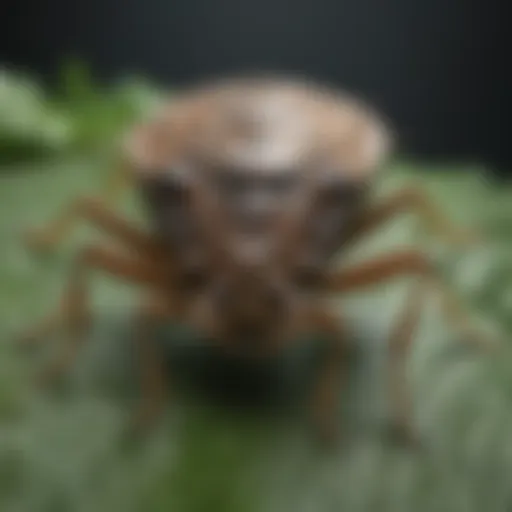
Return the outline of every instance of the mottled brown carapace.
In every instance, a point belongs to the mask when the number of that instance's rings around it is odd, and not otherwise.
[[[244,77],[201,86],[177,96],[152,119],[133,130],[126,139],[126,154],[136,178],[147,194],[159,228],[183,247],[185,236],[192,236],[191,218],[172,201],[185,198],[177,190],[185,190],[198,177],[222,205],[224,217],[215,230],[211,215],[209,230],[215,231],[219,244],[223,232],[235,238],[228,252],[244,253],[246,259],[260,260],[268,258],[269,245],[288,245],[288,241],[299,238],[299,230],[311,240],[311,244],[299,247],[305,253],[297,257],[311,260],[309,264],[319,266],[342,242],[342,231],[364,199],[367,186],[389,154],[391,139],[388,128],[375,112],[361,102],[340,93],[305,81],[264,77]],[[294,230],[282,218],[290,211],[297,211]],[[271,229],[280,221],[287,234]],[[282,253],[300,249],[292,243]]]
[[[186,160],[191,155],[221,166],[227,166],[240,171],[268,173],[295,170],[309,164],[312,171],[319,168],[311,165],[316,160],[330,171],[339,173],[345,177],[362,180],[370,178],[389,153],[392,138],[389,129],[380,115],[363,102],[346,94],[306,81],[267,77],[249,77],[238,79],[224,80],[176,95],[155,117],[131,132],[126,141],[126,152],[135,169],[149,171],[163,171]]]
[[[382,120],[368,106],[340,94],[305,82],[272,78],[251,77],[218,82],[179,95],[154,118],[132,131],[127,139],[126,152],[138,183],[148,201],[157,235],[174,247],[174,252],[181,265],[183,276],[198,278],[210,295],[221,339],[237,341],[240,348],[247,347],[239,340],[254,338],[252,349],[276,347],[278,333],[282,342],[295,317],[304,315],[298,299],[300,294],[310,294],[321,279],[327,261],[343,244],[343,236],[363,202],[366,186],[383,162],[390,149],[390,136]],[[196,200],[190,198],[194,189]]]
[[[420,281],[390,337],[390,382],[394,419],[404,435],[412,436],[404,370],[406,351],[413,338],[426,291],[439,290],[447,317],[464,331],[472,330],[470,321],[425,254],[414,248],[397,251],[348,268],[334,268],[331,258],[400,213],[413,211],[450,242],[468,242],[465,232],[454,226],[422,192],[408,187],[378,204],[371,204],[366,193],[391,151],[392,139],[387,123],[367,105],[347,95],[301,80],[266,77],[237,78],[199,86],[176,95],[147,121],[133,128],[125,139],[123,157],[133,182],[149,207],[151,228],[145,233],[111,211],[101,200],[81,197],[48,228],[32,236],[31,242],[47,247],[59,242],[77,218],[84,218],[116,239],[117,250],[94,244],[80,250],[59,310],[29,332],[31,339],[39,338],[63,323],[77,339],[87,324],[86,270],[96,268],[143,287],[144,298],[136,315],[144,398],[136,421],[146,423],[159,412],[164,394],[163,365],[151,332],[155,324],[172,320],[188,323],[229,351],[239,355],[270,356],[304,333],[317,333],[331,342],[312,402],[314,417],[322,435],[335,435],[336,383],[345,363],[346,338],[340,311],[330,311],[324,299],[407,275],[417,277]],[[78,345],[70,342],[59,360],[47,370],[46,377],[62,372],[73,359]]]

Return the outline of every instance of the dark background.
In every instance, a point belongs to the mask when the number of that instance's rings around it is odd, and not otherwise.
[[[300,72],[360,92],[383,110],[394,122],[402,138],[402,150],[411,156],[444,161],[455,159],[461,161],[476,160],[491,166],[499,176],[510,175],[512,160],[508,139],[510,131],[507,120],[511,113],[508,40],[509,27],[505,13],[505,1],[445,0],[147,0],[89,0],[85,1],[59,0],[9,1],[0,8],[0,45],[2,62],[32,69],[51,79],[67,56],[82,57],[102,79],[108,80],[120,74],[138,72],[169,86],[180,85],[216,74],[256,69]]]

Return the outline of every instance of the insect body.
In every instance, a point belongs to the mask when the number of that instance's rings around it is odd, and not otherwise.
[[[81,199],[71,208],[124,243],[125,252],[93,245],[81,251],[59,313],[32,331],[32,339],[64,322],[79,337],[87,320],[85,270],[95,267],[141,285],[148,294],[138,314],[140,359],[145,397],[137,418],[144,422],[156,415],[164,395],[163,372],[156,346],[152,342],[151,328],[158,322],[176,319],[192,324],[227,350],[254,356],[270,356],[305,332],[323,334],[330,342],[330,350],[313,396],[314,416],[322,434],[333,435],[337,379],[344,369],[346,342],[342,320],[324,305],[326,298],[405,275],[417,276],[424,285],[411,299],[390,340],[394,418],[403,433],[411,434],[403,372],[406,350],[412,338],[425,292],[433,284],[442,294],[445,313],[464,330],[471,326],[458,302],[439,279],[428,258],[416,249],[404,250],[346,269],[335,269],[331,259],[394,215],[412,209],[453,243],[464,239],[462,232],[451,225],[425,196],[410,188],[399,192],[385,203],[372,205],[366,192],[389,154],[391,139],[383,120],[366,105],[336,92],[298,80],[271,78],[240,78],[191,89],[165,107],[154,119],[133,129],[126,141],[124,158],[128,162],[132,179],[147,203],[152,223],[151,232],[143,233],[115,215],[97,200]],[[69,349],[47,372],[51,376],[65,368],[76,354],[76,343],[69,342]]]

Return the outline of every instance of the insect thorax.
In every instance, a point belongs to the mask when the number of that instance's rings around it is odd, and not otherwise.
[[[289,198],[305,175],[324,182],[324,194],[309,218],[310,241],[328,252],[335,247],[343,226],[362,203],[364,185],[369,181],[387,153],[389,136],[380,119],[372,110],[358,101],[322,88],[295,81],[265,79],[228,81],[187,92],[163,109],[158,117],[134,132],[129,149],[140,175],[149,185],[147,194],[157,231],[171,237],[177,246],[200,244],[184,193],[190,173],[206,182],[211,189],[220,195],[222,207],[227,211],[235,230],[239,228],[240,244],[264,252],[265,238],[274,220],[290,203]]]

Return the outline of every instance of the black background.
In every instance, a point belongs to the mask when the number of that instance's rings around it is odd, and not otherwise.
[[[509,27],[504,1],[446,0],[144,0],[86,0],[73,4],[71,0],[38,0],[13,2],[9,0],[0,7],[0,45],[2,62],[28,68],[51,78],[67,56],[82,57],[102,79],[108,80],[119,75],[133,72],[144,73],[161,84],[180,85],[213,75],[256,69],[299,72],[362,93],[390,117],[399,131],[404,152],[423,158],[476,160],[492,166],[501,176],[510,175],[512,156],[509,148],[510,84],[507,67],[512,63],[508,49]]]

